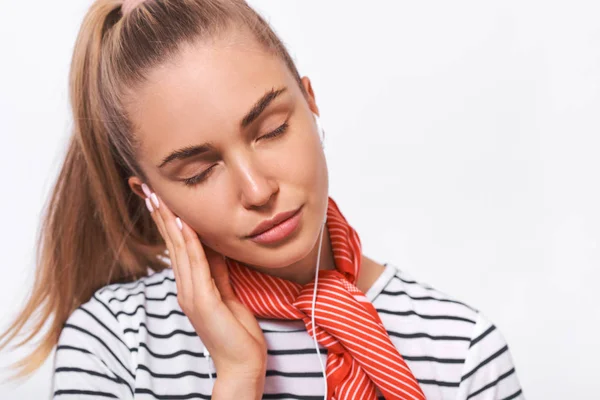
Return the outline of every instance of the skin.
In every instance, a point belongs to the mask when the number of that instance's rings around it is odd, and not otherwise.
[[[237,260],[265,273],[303,284],[313,280],[320,231],[327,206],[328,176],[326,161],[313,115],[319,113],[309,78],[304,76],[301,81],[309,97],[304,96],[298,84],[282,60],[268,53],[245,32],[230,32],[219,38],[183,46],[177,55],[151,71],[143,85],[132,90],[126,108],[135,128],[138,162],[147,177],[146,183],[136,176],[129,177],[129,186],[144,199],[143,183],[154,193],[153,216],[169,249],[177,282],[179,303],[213,356],[221,381],[228,381],[228,385],[220,385],[221,390],[236,390],[233,382],[246,383],[262,389],[267,346],[254,316],[233,296],[221,254]],[[299,229],[289,238],[277,245],[260,245],[246,237],[262,221],[282,212],[294,210],[303,206]],[[383,266],[362,255],[362,267],[356,285],[365,293],[383,270]],[[239,125],[242,118],[266,92],[285,88],[246,128]],[[204,144],[211,146],[208,152],[160,166],[168,155],[179,149]],[[321,269],[335,269],[329,238],[325,228],[322,239]],[[183,181],[210,169],[206,180],[187,186]],[[215,324],[231,334],[228,338],[205,330]],[[289,126],[279,136],[265,137],[286,122]],[[182,221],[183,231],[177,227],[176,216]],[[239,374],[249,377],[245,382]]]

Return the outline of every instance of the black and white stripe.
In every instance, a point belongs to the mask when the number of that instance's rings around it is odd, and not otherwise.
[[[110,285],[98,291],[91,300],[76,310],[69,318],[60,337],[55,358],[53,381],[54,398],[183,399],[210,399],[212,383],[216,376],[212,361],[205,357],[203,344],[177,303],[175,283],[172,270],[168,269],[132,283]],[[428,399],[498,399],[524,399],[506,342],[496,327],[476,310],[416,281],[392,265],[387,265],[385,270],[366,294],[378,311],[391,339],[415,375]],[[322,373],[313,342],[301,321],[259,320],[269,347],[264,399],[321,399],[324,387]],[[326,351],[321,348],[321,358],[326,361]]]

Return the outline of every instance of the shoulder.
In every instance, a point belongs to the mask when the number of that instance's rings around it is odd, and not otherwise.
[[[98,290],[94,295],[92,300],[96,299],[100,301],[125,303],[132,302],[139,302],[137,298],[143,299],[154,294],[167,293],[174,291],[176,287],[172,268],[167,268],[159,272],[152,273],[135,281],[126,283],[116,283],[108,285]]]
[[[467,336],[473,330],[479,315],[479,310],[450,295],[416,279],[406,271],[399,269],[393,265],[385,264],[393,268],[389,279],[376,298],[376,303],[379,313],[408,316],[414,316],[417,321],[432,321],[438,325],[442,324],[445,331],[461,332]]]
[[[412,361],[411,367],[433,387],[440,384],[453,385],[458,388],[458,398],[471,398],[480,394],[484,396],[496,390],[500,397],[489,397],[492,399],[508,397],[513,395],[517,398],[522,395],[508,345],[499,328],[478,309],[450,295],[416,279],[407,272],[397,268],[374,302],[386,326],[390,327],[390,337],[399,336],[404,340],[397,342],[405,353],[408,362]],[[428,371],[432,367],[438,370],[438,374],[444,375],[444,382],[435,381]],[[392,316],[403,316],[392,323]],[[425,369],[425,359],[428,365]]]
[[[125,358],[137,350],[137,341],[130,334],[138,334],[140,327],[144,325],[149,313],[177,312],[177,295],[174,277],[170,268],[128,283],[117,283],[108,285],[96,291],[89,300],[74,310],[65,323],[59,339],[58,347],[59,351],[76,343],[85,343],[89,351],[112,352],[120,358]]]
[[[494,398],[509,399],[524,399],[523,394],[509,346],[504,336],[498,327],[483,314],[479,312],[471,337],[462,372],[459,393],[461,397],[468,398],[489,396],[494,392]]]
[[[108,285],[98,290],[92,297],[91,301],[97,301],[102,303],[112,310],[116,315],[133,316],[138,309],[149,302],[153,305],[157,305],[160,302],[168,302],[169,298],[176,298],[177,294],[175,279],[172,269],[167,268],[159,272],[152,273],[135,281],[126,283],[116,283]]]
[[[132,283],[111,284],[96,291],[89,300],[75,309],[64,324],[58,339],[54,361],[53,388],[54,396],[65,394],[82,394],[93,395],[97,397],[133,398],[137,368],[138,346],[142,345],[138,336],[145,323],[146,313],[145,305],[154,298],[160,303],[176,295],[171,269],[144,277]]]
[[[468,342],[470,350],[482,342],[506,343],[496,325],[480,310],[450,295],[416,279],[407,272],[396,268],[392,277],[380,293],[378,300],[378,312],[383,313],[390,313],[404,315],[413,315],[422,321],[430,321],[437,325],[444,324],[444,331],[449,332],[460,333]],[[407,309],[405,313],[393,311],[396,309]]]
[[[458,382],[460,378],[461,366],[466,358],[471,340],[474,335],[480,314],[478,310],[457,299],[414,278],[408,273],[393,266],[393,270],[388,272],[389,277],[386,283],[373,302],[391,338],[408,362],[413,361],[411,367],[429,377],[431,368],[444,370],[447,382]]]
[[[140,335],[144,336],[162,335],[166,329],[173,329],[182,322],[187,320],[177,301],[177,289],[172,268],[168,268],[129,283],[119,283],[108,285],[96,292],[88,304],[81,307],[93,306],[105,309],[113,318],[119,326],[123,340],[132,349],[140,343]]]

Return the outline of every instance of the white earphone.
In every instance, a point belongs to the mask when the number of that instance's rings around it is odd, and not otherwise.
[[[322,146],[324,147],[324,131],[321,124],[319,116],[315,113],[313,113],[315,118],[316,123],[318,130]]]

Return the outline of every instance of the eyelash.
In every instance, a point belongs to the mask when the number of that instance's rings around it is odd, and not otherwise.
[[[273,131],[260,137],[259,140],[262,139],[268,139],[276,137],[282,134],[286,131],[289,126],[288,122],[287,121],[283,123],[283,124]]]
[[[190,186],[200,183],[206,179],[212,170],[216,165],[217,164],[215,164],[211,166],[211,167],[199,174],[189,178],[183,179],[184,184]]]
[[[210,173],[217,164],[214,164],[209,168],[201,173],[190,178],[183,179],[184,185],[192,186],[202,182],[210,175]],[[269,139],[274,138],[281,135],[286,132],[289,125],[287,121],[283,123],[283,124],[273,131],[260,137],[259,136],[259,140],[264,139]]]

